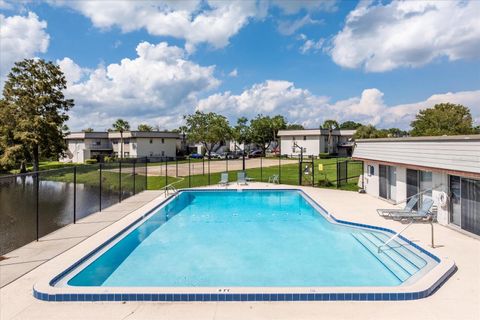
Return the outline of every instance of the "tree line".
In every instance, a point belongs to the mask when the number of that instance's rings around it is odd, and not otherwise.
[[[74,105],[74,101],[65,97],[63,93],[68,86],[64,75],[57,64],[40,59],[26,59],[15,63],[7,77],[0,100],[0,171],[20,167],[24,172],[27,163],[32,163],[34,172],[38,170],[40,159],[57,159],[63,155],[67,148],[65,138],[69,131],[66,123],[69,118],[68,112]],[[277,138],[278,131],[284,129],[303,129],[302,124],[290,123],[281,115],[271,116],[260,114],[249,120],[244,117],[239,118],[233,126],[225,116],[211,112],[197,111],[184,117],[185,125],[171,131],[184,134],[190,142],[201,143],[210,156],[215,145],[227,140],[232,140],[239,144],[256,143],[264,153]],[[407,131],[396,128],[378,129],[372,125],[348,121],[339,124],[336,120],[327,120],[319,127],[329,130],[329,136],[334,129],[356,129],[355,139],[410,136],[429,136],[471,134],[480,133],[480,126],[474,126],[474,122],[469,108],[458,104],[440,103],[431,108],[420,110],[411,124],[411,130]],[[129,122],[118,118],[111,130],[123,132],[130,130]],[[139,124],[138,131],[159,131],[159,126],[154,127],[147,124]],[[93,128],[86,128],[84,132],[92,132]]]

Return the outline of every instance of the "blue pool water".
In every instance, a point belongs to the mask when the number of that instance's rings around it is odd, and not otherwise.
[[[377,232],[343,226],[331,223],[323,216],[297,191],[183,191],[172,201],[160,209],[118,242],[68,280],[70,286],[140,287],[144,286],[179,287],[185,286],[218,287],[250,286],[257,287],[282,286],[394,286],[399,285],[423,266],[425,261],[413,255],[404,263],[394,262],[411,253],[395,250],[385,253],[383,258],[373,253],[372,244],[386,235]]]

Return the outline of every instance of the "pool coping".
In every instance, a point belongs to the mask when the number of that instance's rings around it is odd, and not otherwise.
[[[395,234],[396,232],[387,228],[338,219],[331,213],[326,210],[305,191],[299,188],[274,188],[262,189],[241,188],[231,189],[210,188],[206,189],[187,189],[178,191],[167,198],[158,198],[111,225],[111,226],[86,240],[86,244],[81,248],[75,247],[63,254],[72,258],[57,264],[51,272],[33,286],[33,296],[39,300],[48,301],[168,301],[297,301],[384,301],[413,300],[425,298],[432,294],[455,272],[456,268],[454,261],[445,256],[441,259],[403,236],[398,237],[434,260],[439,263],[414,283],[407,285],[388,287],[75,287],[71,286],[63,287],[53,287],[56,282],[98,252],[123,235],[135,225],[172,200],[180,193],[191,191],[227,191],[235,192],[239,190],[258,191],[298,191],[308,200],[323,210],[333,222],[338,224],[363,228]]]

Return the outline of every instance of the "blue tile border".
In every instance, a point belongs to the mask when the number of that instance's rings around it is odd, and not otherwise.
[[[353,292],[337,293],[220,293],[187,294],[183,293],[158,293],[132,294],[118,293],[102,294],[90,293],[54,294],[42,293],[33,288],[33,296],[37,299],[44,301],[68,302],[85,301],[158,301],[174,302],[199,301],[205,302],[210,301],[282,301],[386,301],[415,300],[425,298],[435,292],[457,269],[454,264],[448,271],[429,288],[419,292],[397,293],[359,293]],[[190,189],[176,192],[174,197],[167,198],[123,229],[64,271],[55,277],[48,283],[53,287],[60,279],[122,235],[132,227],[155,212],[162,206],[174,199],[179,194],[185,192],[236,192],[237,189]],[[302,190],[298,189],[248,189],[245,191],[296,191],[309,200],[324,213],[328,215],[335,223],[387,232],[393,234],[397,233],[391,229],[337,219]],[[404,237],[400,235],[399,238],[411,245],[437,262],[441,261],[438,257]]]

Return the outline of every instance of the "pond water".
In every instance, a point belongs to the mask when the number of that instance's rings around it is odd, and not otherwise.
[[[31,175],[13,177],[0,177],[0,256],[36,239],[36,220],[37,205],[36,178]],[[62,182],[39,179],[38,205],[39,223],[38,228],[40,237],[45,235],[73,222],[75,184],[71,182]],[[119,191],[111,188],[106,184],[102,189],[98,186],[76,183],[76,217],[79,219],[100,210],[100,204],[102,209],[119,202]],[[124,190],[122,194],[122,200],[134,194],[131,190]]]

